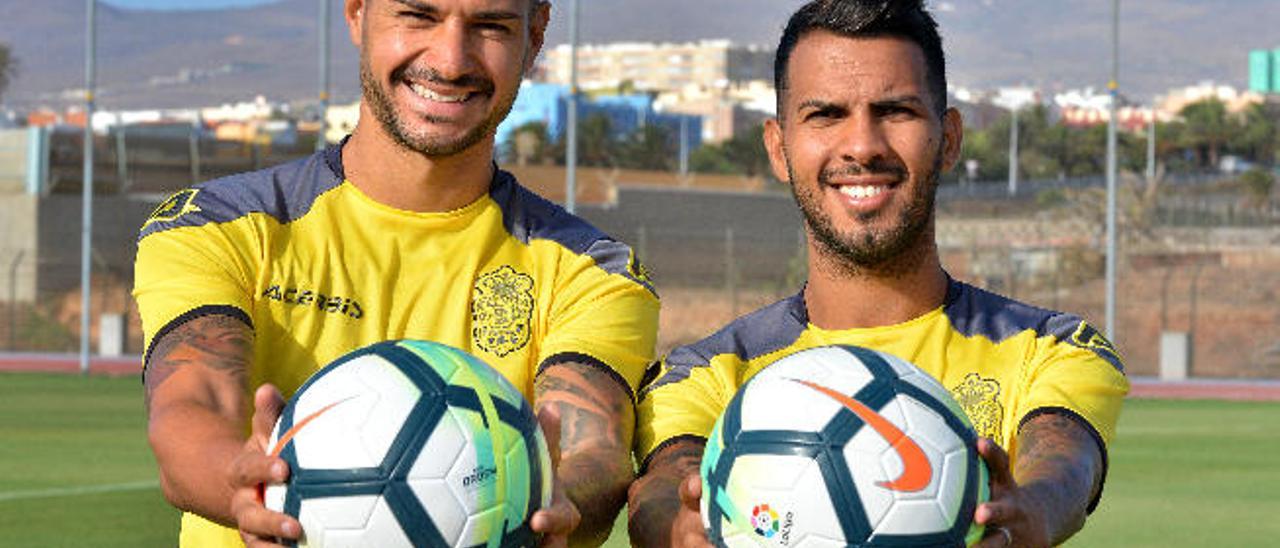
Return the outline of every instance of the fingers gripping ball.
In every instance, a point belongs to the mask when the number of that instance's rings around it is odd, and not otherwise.
[[[938,382],[920,369],[894,356],[858,347],[827,346],[796,353],[766,367],[739,390],[717,422],[707,444],[701,467],[703,490],[700,508],[710,541],[719,546],[963,546],[981,539],[982,527],[972,523],[975,507],[989,497],[987,470],[976,450],[976,434],[959,406]]]
[[[417,341],[389,341],[354,351],[317,372],[289,399],[271,436],[271,450],[290,464],[291,474],[286,484],[268,486],[264,495],[268,508],[296,516],[304,528],[300,546],[453,547],[511,547],[537,544],[528,519],[550,501],[552,472],[546,440],[526,399],[496,371],[463,351],[440,344]]]

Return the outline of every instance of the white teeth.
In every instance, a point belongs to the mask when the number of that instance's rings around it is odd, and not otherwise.
[[[854,199],[863,199],[876,196],[885,191],[885,187],[879,186],[868,186],[846,185],[841,185],[838,190],[843,194]]]
[[[437,102],[446,103],[460,103],[466,100],[470,94],[464,94],[453,96],[439,94],[420,84],[414,83],[409,87],[418,95],[426,99]]]

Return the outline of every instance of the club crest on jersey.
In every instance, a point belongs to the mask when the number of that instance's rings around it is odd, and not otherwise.
[[[530,324],[534,305],[533,289],[534,281],[531,276],[517,271],[509,265],[479,276],[473,289],[471,308],[472,324],[472,341],[475,346],[487,352],[503,357],[526,346],[530,340],[531,334]]]
[[[158,206],[151,214],[146,223],[173,221],[188,213],[201,211],[193,202],[200,190],[189,188],[176,192]]]
[[[969,418],[979,436],[986,437],[990,439],[997,439],[1001,431],[1003,412],[1003,407],[999,400],[1000,386],[996,380],[982,377],[976,373],[969,373],[961,383],[950,389],[951,393]]]

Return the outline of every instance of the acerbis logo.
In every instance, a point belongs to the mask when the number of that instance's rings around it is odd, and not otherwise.
[[[766,504],[761,504],[755,506],[752,511],[751,522],[754,529],[755,533],[766,538],[771,538],[779,532],[780,528],[779,515]]]
[[[793,381],[811,388],[841,403],[885,439],[899,457],[903,465],[903,469],[899,477],[892,480],[877,482],[877,485],[892,491],[913,492],[925,489],[932,480],[932,466],[922,449],[914,440],[886,418],[857,400],[827,387],[808,381],[793,379]]]

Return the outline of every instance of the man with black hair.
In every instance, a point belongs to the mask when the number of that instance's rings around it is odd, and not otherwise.
[[[490,364],[532,401],[559,455],[552,506],[537,511],[526,526],[550,545],[599,544],[608,536],[632,479],[633,393],[653,355],[659,299],[631,249],[523,187],[493,163],[495,129],[511,108],[522,80],[539,53],[551,11],[546,0],[344,0],[351,40],[360,49],[361,118],[351,137],[299,161],[196,185],[174,195],[142,226],[134,287],[146,341],[144,371],[148,432],[166,498],[182,511],[181,546],[272,546],[302,535],[298,520],[264,507],[257,488],[289,477],[287,462],[264,452],[273,423],[287,397],[327,363],[355,349],[388,339],[427,339],[461,348]],[[500,539],[505,546],[520,542],[528,532],[522,523],[514,539]]]
[[[802,7],[788,22],[774,63],[779,115],[765,126],[765,144],[776,176],[789,184],[806,221],[809,277],[800,293],[744,316],[703,341],[672,350],[640,393],[636,442],[643,475],[629,490],[632,544],[643,546],[707,546],[698,511],[700,458],[714,422],[740,386],[774,360],[805,349],[830,344],[852,344],[888,352],[920,366],[950,389],[982,437],[977,448],[991,470],[991,499],[977,507],[974,519],[987,527],[983,547],[1056,545],[1077,532],[1099,499],[1106,470],[1106,443],[1111,439],[1128,384],[1118,355],[1104,337],[1077,316],[1039,309],[982,290],[952,278],[942,269],[935,240],[934,202],[940,173],[952,167],[960,153],[963,131],[960,113],[947,105],[944,55],[935,21],[919,0],[817,0]]]

